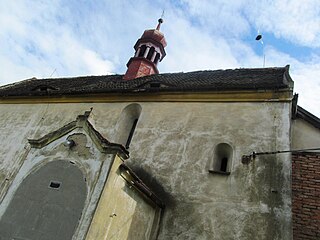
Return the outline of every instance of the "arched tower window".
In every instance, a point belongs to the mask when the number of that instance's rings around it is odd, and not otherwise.
[[[155,51],[155,48],[153,47],[151,47],[148,53],[147,58],[147,59],[151,61],[153,55]]]
[[[146,45],[142,45],[140,48],[140,51],[138,57],[143,57],[145,53],[146,49]]]
[[[154,63],[157,64],[160,58],[160,54],[158,53],[157,53],[154,60]]]
[[[139,104],[134,103],[129,105],[124,108],[120,116],[118,123],[116,136],[115,138],[117,143],[119,143],[126,147],[128,149],[132,140],[141,112],[142,108]]]
[[[210,171],[208,172],[214,173],[218,173],[227,175],[230,174],[231,166],[233,155],[233,150],[231,146],[229,144],[225,143],[220,143],[215,147],[215,151],[213,160]]]

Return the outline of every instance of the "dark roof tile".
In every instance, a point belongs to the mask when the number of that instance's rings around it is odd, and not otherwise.
[[[147,76],[131,80],[122,80],[123,75],[90,76],[66,78],[32,79],[22,81],[0,87],[0,97],[15,96],[37,96],[48,95],[57,96],[62,95],[106,93],[122,93],[147,92],[158,91],[162,92],[179,91],[197,91],[195,92],[208,91],[249,90],[275,90],[289,88],[291,87],[291,80],[288,81],[288,67],[282,67],[278,68],[235,69],[223,70],[199,71],[184,73],[167,73]]]

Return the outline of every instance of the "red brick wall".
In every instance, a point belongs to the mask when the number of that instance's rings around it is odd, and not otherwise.
[[[299,153],[292,155],[292,196],[293,230],[293,239],[296,240],[308,239],[315,240],[320,240],[320,153]]]
[[[140,57],[134,57],[132,58],[131,58],[128,64],[128,68],[123,78],[125,80],[131,80],[136,78],[154,74],[158,73],[158,71],[156,65],[150,61],[144,58]]]

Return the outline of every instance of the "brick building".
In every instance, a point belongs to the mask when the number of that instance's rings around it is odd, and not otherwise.
[[[306,151],[294,152],[292,155],[292,197],[293,239],[299,240],[308,239],[320,239],[320,159],[320,149],[313,151]],[[298,106],[295,113],[294,112],[295,120],[293,121],[295,133],[293,144],[296,149],[309,148],[319,148],[320,144],[319,138],[320,130],[320,119]]]

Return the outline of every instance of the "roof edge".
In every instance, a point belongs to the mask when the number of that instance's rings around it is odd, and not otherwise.
[[[83,94],[81,95],[77,94],[71,95],[45,96],[40,96],[0,97],[0,104],[31,104],[37,103],[41,104],[46,103],[62,103],[107,102],[126,102],[130,101],[149,102],[165,102],[169,101],[178,102],[242,102],[270,102],[274,101],[279,102],[286,101],[284,102],[292,101],[292,91],[287,89],[282,89],[277,91],[271,90],[263,90],[259,91],[251,90],[234,91],[230,90],[226,91],[168,91],[156,91],[159,93],[154,94],[155,91],[139,91],[123,93],[119,92],[109,93]]]
[[[289,87],[293,89],[294,85],[294,82],[291,77],[289,73],[290,66],[289,64],[284,67],[285,68],[284,77],[283,75],[284,84],[287,84]]]
[[[320,129],[320,119],[316,116],[309,112],[303,108],[299,106],[297,106],[296,118],[299,118],[304,120],[309,123],[313,126],[319,129]]]

